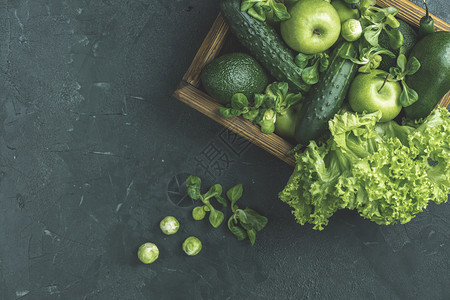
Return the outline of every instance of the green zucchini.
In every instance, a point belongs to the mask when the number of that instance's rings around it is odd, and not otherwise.
[[[357,73],[358,65],[343,57],[352,57],[356,58],[358,53],[356,46],[352,43],[345,42],[339,45],[333,52],[328,69],[321,75],[321,79],[317,84],[313,85],[311,89],[304,99],[304,105],[300,113],[295,130],[295,137],[297,142],[302,146],[306,146],[309,141],[316,139],[328,131],[328,122],[338,111],[342,105],[348,91],[351,82]]]
[[[249,50],[253,57],[261,63],[270,73],[277,80],[288,83],[290,89],[295,92],[309,91],[310,86],[303,81],[301,77],[302,69],[297,66],[294,61],[294,54],[282,40],[276,32],[267,22],[262,22],[252,17],[245,12],[240,10],[241,0],[221,0],[220,7],[222,15],[232,31],[241,43],[244,46]]]

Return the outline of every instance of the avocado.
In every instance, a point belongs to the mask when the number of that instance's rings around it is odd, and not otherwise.
[[[444,31],[440,31],[428,35],[421,39],[412,49],[409,58],[413,56],[417,58],[421,65],[418,71],[414,74],[406,77],[406,82],[408,86],[416,91],[418,95],[418,101],[409,106],[404,108],[406,116],[410,119],[417,119],[427,117],[439,101],[450,89],[450,32]]]
[[[252,99],[255,93],[262,93],[268,84],[268,77],[262,67],[250,54],[239,53],[231,53],[223,55],[215,59],[205,66],[202,71],[200,79],[204,88],[208,94],[223,104],[228,104],[235,93],[243,93],[247,98]]]
[[[398,28],[402,34],[404,39],[402,48],[403,46],[405,49],[405,54],[407,57],[412,48],[418,41],[418,36],[416,31],[411,26],[401,19],[397,19],[401,25]],[[379,36],[379,40],[378,41],[380,46],[394,53],[397,57],[399,54],[399,50],[393,50],[389,42],[389,38],[386,32],[383,29]],[[380,64],[379,69],[389,72],[389,67],[396,67],[396,58],[392,58],[386,55],[382,55],[382,60]]]

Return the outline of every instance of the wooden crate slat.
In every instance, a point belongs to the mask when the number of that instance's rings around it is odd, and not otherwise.
[[[286,153],[294,147],[282,138],[275,134],[268,135],[261,132],[260,128],[249,121],[239,117],[229,118],[225,118],[220,115],[219,108],[221,105],[214,100],[214,99],[193,86],[187,83],[182,82],[179,88],[175,91],[174,96],[183,102],[236,133],[249,140],[254,144],[260,147],[294,167],[295,163],[293,156],[287,156]]]
[[[199,79],[201,71],[205,65],[216,57],[222,48],[224,44],[228,31],[228,26],[224,20],[220,13],[219,13],[207,35],[202,43],[191,64],[187,71],[183,77],[183,80],[193,86],[198,87],[199,85]]]

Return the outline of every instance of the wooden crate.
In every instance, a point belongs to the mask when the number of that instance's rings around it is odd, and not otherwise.
[[[176,98],[209,117],[217,122],[247,139],[259,147],[274,155],[294,167],[295,163],[293,156],[286,156],[287,152],[292,149],[293,145],[276,134],[272,134],[268,135],[261,132],[259,127],[240,117],[229,118],[225,118],[220,115],[219,110],[220,104],[214,99],[199,89],[200,83],[200,75],[202,68],[219,54],[224,44],[229,37],[229,28],[220,14],[219,14],[207,35],[174,94]],[[398,17],[418,28],[420,18],[425,14],[424,10],[416,5],[406,0],[377,0],[377,5],[382,7],[393,6],[399,10]],[[432,15],[437,30],[450,31],[450,25],[436,17]],[[450,90],[441,100],[438,104],[443,106],[448,107],[450,100]]]

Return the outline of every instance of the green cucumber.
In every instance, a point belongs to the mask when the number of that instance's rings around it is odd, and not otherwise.
[[[241,43],[244,46],[249,50],[253,57],[261,63],[270,73],[277,80],[288,83],[291,90],[295,92],[304,92],[309,90],[310,86],[303,81],[301,77],[302,69],[297,66],[294,61],[294,54],[282,40],[276,32],[267,22],[262,22],[252,17],[245,12],[240,10],[241,0],[221,0],[220,7],[222,15],[232,31]]]
[[[317,84],[313,85],[311,89],[304,99],[304,105],[300,113],[298,121],[296,125],[295,134],[296,141],[302,146],[306,146],[309,141],[317,139],[328,131],[328,122],[340,109],[348,91],[351,82],[357,73],[358,65],[341,56],[357,58],[358,51],[354,44],[345,42],[339,45],[334,51],[328,69],[321,75],[321,79]]]

